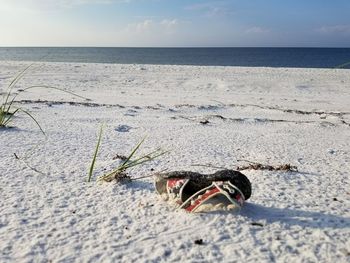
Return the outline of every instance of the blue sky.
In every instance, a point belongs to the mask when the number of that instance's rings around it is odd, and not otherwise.
[[[240,46],[244,47],[249,46],[350,47],[350,0],[220,0],[216,1],[208,0],[75,0],[0,0],[0,46],[148,46],[172,46],[176,47],[197,46]]]

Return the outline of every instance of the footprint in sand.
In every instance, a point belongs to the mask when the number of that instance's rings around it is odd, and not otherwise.
[[[301,91],[310,91],[310,86],[306,85],[298,85],[296,86],[295,87],[295,88]]]
[[[124,114],[124,116],[133,116],[133,117],[137,115],[138,113],[138,111],[130,109],[128,109]]]
[[[128,132],[133,128],[127,125],[120,125],[114,129],[118,132]]]

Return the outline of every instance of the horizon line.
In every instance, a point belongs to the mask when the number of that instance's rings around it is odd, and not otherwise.
[[[349,49],[350,47],[350,46],[334,46],[336,47],[328,46],[30,46],[32,45],[26,46],[1,46],[0,44],[0,48],[136,48],[151,49],[162,48],[166,49],[177,48],[181,49],[190,48],[199,48],[197,49],[206,48],[218,48],[216,49],[223,48],[282,48],[280,49],[287,48],[307,48],[314,49],[312,48],[323,49]]]

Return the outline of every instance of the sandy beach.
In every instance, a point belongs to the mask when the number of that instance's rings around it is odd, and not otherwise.
[[[29,117],[22,114],[14,118],[10,129],[0,128],[0,262],[260,262],[350,262],[350,69],[253,68],[235,67],[57,63],[36,63],[18,83],[14,91],[34,85],[49,85],[73,92],[89,99],[83,99],[51,89],[33,89],[20,93],[16,100],[16,106],[30,111],[45,131],[46,138]],[[141,154],[160,147],[171,152],[155,160],[129,171],[134,178],[160,171],[189,170],[210,173],[216,169],[196,165],[208,165],[233,169],[250,161],[269,165],[290,164],[296,166],[299,172],[247,170],[243,172],[252,183],[252,195],[239,212],[192,214],[176,209],[155,194],[152,177],[125,184],[112,183],[96,183],[96,177],[118,165],[115,155],[126,155],[145,136],[147,137],[140,150]],[[2,95],[14,76],[31,62],[0,61],[0,91]],[[92,182],[86,182],[101,123],[105,126]],[[204,240],[202,245],[194,243],[199,239]]]

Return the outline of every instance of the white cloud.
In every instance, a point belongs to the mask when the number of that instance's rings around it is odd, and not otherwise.
[[[250,34],[265,34],[270,32],[270,30],[262,27],[256,26],[252,27],[251,27],[245,30],[245,33]]]
[[[160,24],[168,28],[174,27],[175,26],[179,24],[178,20],[176,19],[168,20],[170,19],[165,19],[161,21]]]
[[[169,33],[169,30],[173,30],[174,29],[180,24],[179,20],[175,19],[164,19],[160,21],[156,21],[152,19],[146,19],[138,23],[132,23],[127,25],[126,30],[127,31],[131,33],[145,33],[153,31]]]
[[[150,30],[154,24],[153,20],[149,19],[147,19],[142,22],[136,24],[135,27],[136,31],[140,32],[144,32]]]
[[[233,14],[233,11],[228,7],[226,2],[224,1],[218,1],[214,2],[210,2],[197,4],[190,5],[185,7],[185,10],[196,11],[203,13],[205,17],[207,17],[228,16]]]
[[[350,25],[336,25],[332,26],[324,26],[320,28],[319,27],[316,31],[323,34],[338,34],[346,36],[350,36]]]
[[[184,29],[182,26],[185,22],[180,21],[177,19],[170,18],[164,19],[158,20],[160,19],[145,19],[137,23],[132,23],[127,25],[125,29],[118,31],[111,32],[110,35],[114,35],[113,36],[116,42],[120,43],[117,45],[128,46],[157,46],[161,45],[170,46],[178,40],[179,36],[183,34]]]

